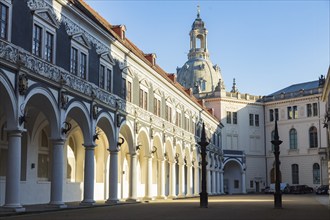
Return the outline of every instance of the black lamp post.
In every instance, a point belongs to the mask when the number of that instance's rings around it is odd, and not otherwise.
[[[275,165],[275,184],[274,203],[274,208],[282,208],[282,194],[280,188],[280,171],[279,167],[280,163],[279,158],[280,151],[279,150],[279,146],[282,142],[279,138],[277,124],[277,120],[275,120],[275,129],[274,140],[273,140],[270,142],[274,145]]]
[[[203,124],[201,136],[201,141],[198,143],[201,147],[202,165],[202,190],[200,194],[200,207],[203,208],[207,208],[208,206],[208,195],[206,189],[206,146],[210,144],[206,141],[205,128],[204,122]]]

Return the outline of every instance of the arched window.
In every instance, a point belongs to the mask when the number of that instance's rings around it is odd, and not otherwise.
[[[274,129],[271,133],[271,141],[275,140],[274,139],[275,133]],[[271,144],[271,148],[272,152],[274,152],[275,148],[274,144]]]
[[[292,184],[299,184],[299,169],[298,164],[292,164],[291,168],[292,170]]]
[[[290,139],[290,149],[297,149],[297,133],[296,129],[292,128],[289,133]]]
[[[309,130],[309,134],[310,148],[317,148],[318,146],[317,134],[317,130],[315,126],[312,126]]]
[[[313,184],[320,184],[320,167],[318,163],[314,163],[313,166]]]

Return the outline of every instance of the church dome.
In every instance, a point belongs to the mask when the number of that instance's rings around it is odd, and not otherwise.
[[[219,91],[223,85],[220,68],[216,65],[213,65],[209,57],[209,53],[207,47],[207,30],[204,23],[200,17],[200,11],[198,7],[197,17],[193,23],[192,28],[190,32],[190,49],[188,55],[188,60],[182,67],[177,69],[177,80],[180,84],[186,88],[190,88],[193,90],[193,94],[199,97],[212,95],[215,91]]]
[[[180,84],[186,88],[192,88],[194,94],[201,93],[210,93],[214,92],[218,85],[221,78],[220,68],[216,64],[214,67],[210,60],[201,58],[195,58],[193,59],[189,59],[178,71],[177,75],[177,79]]]

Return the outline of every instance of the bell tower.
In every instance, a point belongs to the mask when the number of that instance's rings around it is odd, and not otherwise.
[[[208,32],[204,25],[204,23],[200,17],[200,6],[197,6],[197,17],[193,23],[192,28],[190,32],[190,50],[188,54],[188,59],[201,58],[205,59],[209,59],[209,55],[207,47],[207,34]]]

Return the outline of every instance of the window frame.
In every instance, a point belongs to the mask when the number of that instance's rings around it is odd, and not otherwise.
[[[236,112],[232,112],[232,120],[233,124],[238,124],[238,113]]]
[[[231,121],[232,116],[232,112],[230,111],[226,111],[226,123],[228,124],[232,124],[232,119]]]
[[[4,38],[1,37],[1,31],[0,34],[0,39],[6,40],[10,42],[11,41],[12,31],[12,3],[5,0],[6,1],[1,1],[0,4],[6,7],[7,7],[7,13],[6,20],[7,18],[6,27],[6,37]],[[1,12],[0,17],[0,21],[2,16],[2,11],[0,11]],[[2,25],[0,23],[0,29]],[[2,23],[1,20],[0,22]],[[1,6],[0,8],[1,10]]]
[[[48,22],[47,22],[40,18],[36,15],[34,15],[33,18],[33,22],[32,41],[32,47],[31,52],[36,56],[50,63],[55,64],[56,62],[56,32],[57,28],[53,25]],[[35,29],[37,25],[39,27],[41,28],[41,45],[40,55],[35,54],[33,50]],[[51,34],[53,38],[52,39],[51,56],[51,60],[48,60],[46,56],[47,33]]]
[[[76,76],[85,80],[88,80],[89,78],[89,49],[85,46],[84,46],[80,43],[78,43],[74,38],[71,40],[70,55],[70,73]],[[71,60],[72,62],[72,50],[75,49],[77,50],[77,70],[76,74],[72,72],[72,65]],[[81,75],[81,59],[83,53],[86,57],[85,75],[83,78]]]
[[[254,114],[250,113],[249,116],[249,126],[254,126]]]
[[[297,138],[297,130],[295,128],[291,128],[289,132],[289,144],[290,150],[296,150],[298,145],[297,144],[298,139]]]
[[[103,89],[111,93],[113,92],[113,66],[111,64],[101,57],[100,59],[99,70],[99,87],[102,88],[103,86]],[[104,79],[102,87],[100,86],[101,84],[101,76],[100,78],[101,72],[101,66],[105,67],[104,68],[103,75],[104,73]],[[110,75],[109,77],[109,72],[107,71],[110,71]]]
[[[254,118],[255,116],[255,126],[258,127],[260,126],[260,120],[259,122],[260,119],[259,114],[255,114]]]
[[[309,147],[312,148],[318,148],[318,132],[316,127],[315,126],[311,126],[309,129]]]

